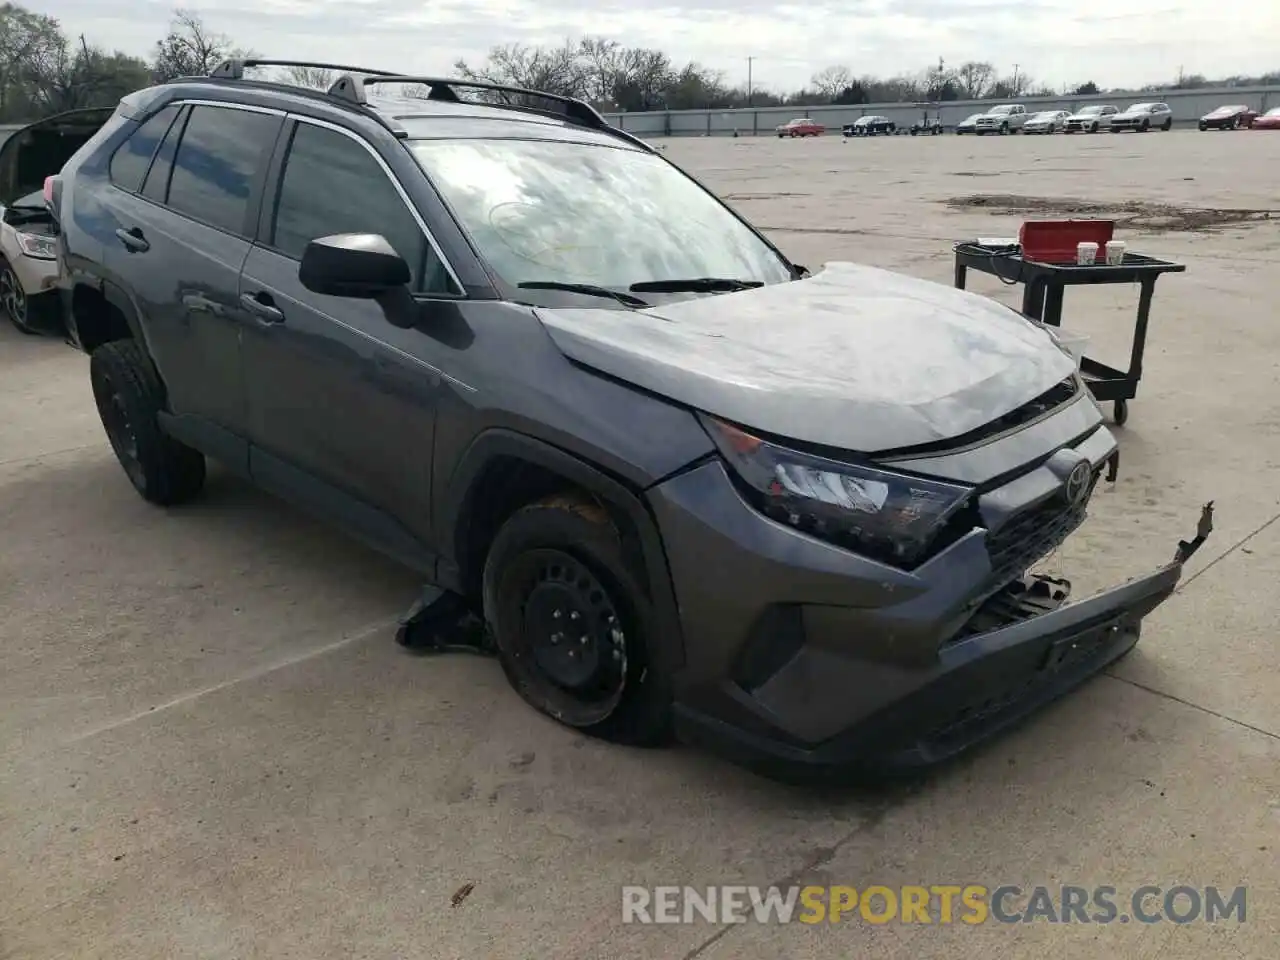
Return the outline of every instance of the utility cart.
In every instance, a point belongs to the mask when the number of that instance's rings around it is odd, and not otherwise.
[[[1104,284],[1139,283],[1140,292],[1128,370],[1118,370],[1088,357],[1081,359],[1081,373],[1096,401],[1114,401],[1113,417],[1116,425],[1122,425],[1128,420],[1128,400],[1135,398],[1141,374],[1151,303],[1157,278],[1164,273],[1185,272],[1184,265],[1126,252],[1122,264],[1111,265],[1101,262],[1091,265],[1040,262],[1024,258],[1017,247],[1003,249],[963,241],[955,245],[955,288],[964,289],[968,270],[973,269],[996,276],[1007,285],[1024,285],[1022,311],[1028,318],[1061,328],[1063,297],[1066,286]]]

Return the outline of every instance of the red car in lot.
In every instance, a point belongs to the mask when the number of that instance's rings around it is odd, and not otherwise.
[[[779,138],[790,136],[791,137],[821,136],[825,131],[825,127],[808,118],[798,118],[776,127],[776,133]]]
[[[1252,125],[1252,129],[1259,130],[1280,130],[1280,107],[1276,107],[1269,110],[1254,121]]]

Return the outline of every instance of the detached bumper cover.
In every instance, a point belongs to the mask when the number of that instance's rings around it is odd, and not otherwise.
[[[1195,538],[1179,543],[1172,560],[1154,573],[1083,601],[1063,605],[1070,584],[1039,577],[1045,598],[986,632],[961,633],[924,661],[917,655],[894,657],[893,638],[863,633],[876,619],[865,609],[804,605],[796,608],[803,640],[783,655],[791,658],[780,667],[773,663],[760,685],[743,684],[740,669],[712,685],[706,677],[677,697],[676,722],[680,737],[761,769],[783,772],[823,768],[883,774],[933,766],[1008,728],[1104,669],[1137,644],[1143,618],[1173,593],[1185,563],[1212,530],[1212,503],[1204,506]],[[777,644],[784,646],[785,621],[768,625]],[[830,723],[836,716],[852,717],[832,733]],[[779,584],[783,594],[796,593],[795,587]],[[879,624],[892,634],[892,621]]]

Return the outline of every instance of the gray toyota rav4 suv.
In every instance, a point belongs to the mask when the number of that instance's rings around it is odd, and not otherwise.
[[[130,95],[45,187],[58,228],[69,339],[89,355],[92,386],[109,441],[137,492],[160,505],[195,497],[209,457],[403,561],[478,617],[514,688],[533,706],[570,726],[627,743],[655,743],[674,733],[770,769],[916,768],[950,756],[1061,694],[1127,652],[1210,528],[1210,510],[1162,570],[1082,602],[1067,603],[1068,582],[1027,572],[1081,523],[1097,483],[1117,466],[1117,445],[1069,356],[1049,330],[984,297],[869,267],[833,263],[811,274],[648,144],[610,126],[584,102],[530,91],[348,68],[328,92],[245,78],[244,69],[282,61],[228,61],[206,78],[187,78]]]

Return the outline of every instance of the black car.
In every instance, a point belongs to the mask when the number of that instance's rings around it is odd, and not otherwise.
[[[896,132],[896,124],[887,117],[879,116],[864,116],[853,122],[842,127],[842,133],[844,137],[890,135]]]
[[[259,61],[229,61],[204,80],[187,78],[132,94],[49,185],[64,263],[69,339],[84,351],[104,430],[132,486],[154,504],[178,504],[199,494],[209,456],[273,493],[315,511],[420,572],[439,592],[415,617],[445,608],[478,617],[512,684],[532,706],[575,728],[629,743],[659,743],[673,732],[778,770],[815,765],[909,766],[933,763],[992,733],[1094,674],[1136,644],[1142,618],[1172,593],[1195,540],[1156,573],[1066,607],[1068,584],[1026,572],[1077,527],[1117,446],[1067,352],[1046,329],[990,299],[882,270],[838,263],[812,275],[646,142],[611,127],[586,103],[548,94],[447,79],[347,73],[326,93],[244,78]],[[426,97],[376,97],[388,85],[425,85]]]
[[[1221,106],[1202,117],[1198,123],[1198,129],[1203,132],[1209,130],[1231,130],[1251,128],[1259,113],[1246,105],[1238,104]]]

